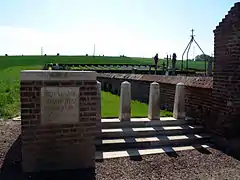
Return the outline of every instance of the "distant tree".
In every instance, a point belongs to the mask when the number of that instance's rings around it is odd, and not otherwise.
[[[205,61],[205,58],[207,61],[212,60],[213,62],[213,57],[209,55],[203,54],[199,55],[198,54],[195,58],[195,61]]]
[[[104,54],[103,55],[104,57]]]
[[[58,56],[61,54],[57,53],[57,57]]]
[[[85,55],[88,56],[88,54]]]
[[[8,54],[5,54],[5,56],[8,56]]]
[[[44,54],[44,56],[47,56],[47,54]]]

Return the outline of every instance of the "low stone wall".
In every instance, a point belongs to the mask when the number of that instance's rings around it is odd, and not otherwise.
[[[184,83],[186,89],[185,100],[186,110],[187,116],[199,119],[199,123],[204,122],[210,112],[212,91],[212,77],[197,77],[175,76],[170,76],[148,75],[142,75],[120,74],[114,74],[106,73],[102,74],[98,73],[97,78],[101,83],[103,90],[111,92],[115,94],[119,94],[120,90],[121,82],[126,81],[131,82],[131,92],[133,100],[138,100],[148,104],[150,83],[154,82],[158,82],[160,85],[160,105],[161,109],[165,109],[171,111],[173,110],[175,92],[176,84],[180,82]],[[205,122],[204,126],[208,126]]]

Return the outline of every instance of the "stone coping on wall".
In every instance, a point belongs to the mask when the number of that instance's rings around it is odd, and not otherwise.
[[[213,78],[211,77],[197,77],[179,76],[174,76],[156,75],[150,75],[132,74],[128,74],[110,73],[97,73],[97,77],[115,79],[134,80],[146,81],[153,82],[153,81],[161,83],[170,84],[176,84],[180,82],[184,83],[186,86],[202,88],[207,88],[211,89],[212,87]]]
[[[94,71],[75,71],[57,70],[22,70],[20,74],[20,79],[26,81],[44,81],[46,80],[51,81],[55,81],[62,80],[60,81],[78,80],[96,80],[96,72]]]

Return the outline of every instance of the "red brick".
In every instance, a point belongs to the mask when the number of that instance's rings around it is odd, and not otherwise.
[[[55,81],[22,81],[20,91],[21,98],[22,134],[22,150],[23,156],[28,160],[25,160],[23,166],[25,170],[33,171],[34,170],[40,170],[44,167],[49,167],[49,162],[59,162],[59,156],[56,156],[56,153],[67,153],[66,148],[71,148],[73,143],[77,145],[71,150],[84,155],[85,152],[92,152],[95,147],[95,143],[92,146],[88,145],[90,141],[94,142],[94,133],[97,127],[93,128],[96,123],[96,91],[96,81],[89,82],[85,81],[71,81],[67,82]],[[78,86],[83,90],[80,90],[79,105],[80,105],[79,112],[79,121],[71,124],[41,124],[40,120],[41,112],[40,95],[41,87],[45,87],[48,86],[59,86],[63,87]],[[84,134],[88,127],[92,127],[89,130],[93,131],[92,134]],[[80,162],[84,163],[79,160],[80,156],[71,161],[79,161],[76,163],[80,168]],[[64,166],[63,164],[50,168],[60,168]],[[31,165],[31,161],[36,161],[35,165]],[[69,160],[66,165],[72,166]],[[72,154],[68,154],[69,158],[74,155],[73,152]],[[84,148],[78,149],[85,144]],[[85,86],[87,88],[81,88]],[[93,149],[86,149],[91,148]]]

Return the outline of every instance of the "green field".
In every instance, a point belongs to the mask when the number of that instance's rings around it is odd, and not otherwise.
[[[145,64],[147,65],[152,64],[153,66],[153,59],[151,58],[126,57],[116,57],[98,56],[94,57],[90,56],[0,56],[0,70],[15,66],[38,66],[41,68],[44,64],[49,63],[66,63],[87,64]],[[189,61],[189,68],[201,70],[204,70],[204,62],[198,61]],[[181,60],[177,60],[176,67],[180,69],[181,67]],[[165,60],[160,60],[158,65],[162,65],[163,61],[165,61],[165,65],[166,64]],[[186,66],[184,60],[184,67]],[[169,61],[170,66],[171,66],[171,62]]]
[[[116,95],[114,95],[108,92],[101,92],[101,96],[102,112],[102,117],[118,117],[120,108],[120,97]],[[148,113],[148,105],[140,102],[138,101],[132,101],[131,104],[131,116],[134,117],[147,117]],[[172,113],[167,111],[162,110],[160,113],[161,117],[171,117],[172,115]]]
[[[32,69],[41,69],[45,63],[59,63],[94,64],[149,64],[153,64],[152,58],[120,57],[114,57],[98,56],[94,57],[90,56],[0,56],[0,116],[9,117],[16,116],[19,112],[20,103],[19,100],[19,75],[21,70]],[[196,67],[200,69],[204,67],[204,62],[189,62],[189,68],[196,68]],[[177,67],[180,67],[180,61],[177,61]],[[158,63],[161,64],[163,60]]]

